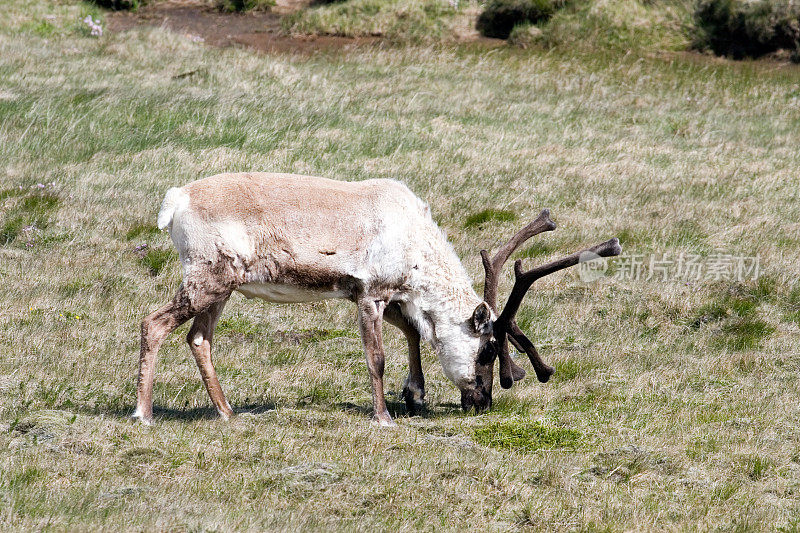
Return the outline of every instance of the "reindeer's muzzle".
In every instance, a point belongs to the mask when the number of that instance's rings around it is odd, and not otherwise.
[[[469,411],[473,408],[476,412],[480,412],[490,409],[492,404],[491,389],[485,387],[483,381],[480,376],[477,376],[475,386],[461,389],[461,403],[463,411]]]
[[[480,412],[490,409],[492,401],[491,394],[482,389],[474,389],[469,391],[462,390],[461,395],[461,403],[463,411],[469,411],[474,408],[476,412]]]

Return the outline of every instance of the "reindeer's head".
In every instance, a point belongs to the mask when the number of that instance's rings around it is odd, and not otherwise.
[[[533,344],[516,324],[515,316],[525,295],[536,280],[552,273],[578,264],[583,253],[592,253],[591,257],[607,257],[619,255],[621,251],[619,241],[615,238],[590,248],[527,271],[522,271],[521,260],[515,261],[515,283],[503,310],[499,314],[497,307],[497,292],[501,269],[512,253],[523,243],[534,235],[555,229],[556,225],[550,218],[549,210],[544,209],[536,219],[518,232],[491,258],[486,250],[480,251],[486,275],[484,290],[484,303],[480,304],[473,315],[473,328],[480,337],[479,349],[475,360],[474,381],[461,387],[463,409],[483,410],[491,407],[491,394],[493,382],[493,371],[495,360],[499,360],[500,385],[507,389],[526,375],[525,371],[512,360],[509,354],[508,341],[512,343],[518,351],[528,355],[539,381],[546,382],[555,371],[552,367],[544,363]]]

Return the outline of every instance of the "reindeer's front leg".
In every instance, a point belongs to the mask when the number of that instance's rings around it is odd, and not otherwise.
[[[404,317],[399,305],[395,302],[387,305],[383,318],[389,323],[399,328],[406,336],[409,352],[409,374],[403,386],[402,394],[407,406],[408,412],[413,415],[424,411],[425,382],[422,367],[420,349],[420,335],[416,328]]]
[[[358,302],[359,316],[359,324],[366,355],[366,359],[372,385],[374,416],[373,421],[378,423],[382,426],[395,426],[387,408],[384,394],[383,381],[385,358],[382,337],[382,317],[387,303],[383,300],[368,295],[360,298]]]

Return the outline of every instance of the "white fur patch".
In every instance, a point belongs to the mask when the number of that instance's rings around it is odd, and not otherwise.
[[[141,410],[138,406],[135,412],[131,416],[132,419],[137,420],[142,424],[148,426],[154,425],[152,419],[146,419],[143,415]]]
[[[454,383],[460,386],[475,379],[475,364],[481,340],[468,332],[468,323],[453,324],[441,323],[436,325],[436,335],[435,348],[445,375]]]
[[[243,223],[236,221],[217,221],[212,224],[221,239],[217,244],[220,246],[225,246],[237,255],[245,258],[250,257],[253,253],[253,245],[246,228]]]
[[[412,382],[407,378],[404,383],[404,389],[411,393],[412,398],[411,399],[415,402],[420,404],[423,400],[423,390],[419,388],[416,384]]]
[[[403,278],[408,265],[409,256],[408,251],[404,244],[407,240],[409,232],[404,219],[399,217],[392,222],[385,224],[378,235],[373,239],[368,248],[366,256],[366,263],[369,267],[370,278],[382,280],[399,280]]]

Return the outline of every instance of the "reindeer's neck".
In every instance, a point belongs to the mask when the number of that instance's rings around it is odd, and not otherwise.
[[[472,287],[472,282],[464,270],[457,256],[448,245],[445,253],[438,254],[437,260],[420,267],[412,277],[404,311],[408,318],[414,323],[423,339],[435,346],[442,341],[441,334],[446,329],[458,327],[468,319],[481,300]]]

